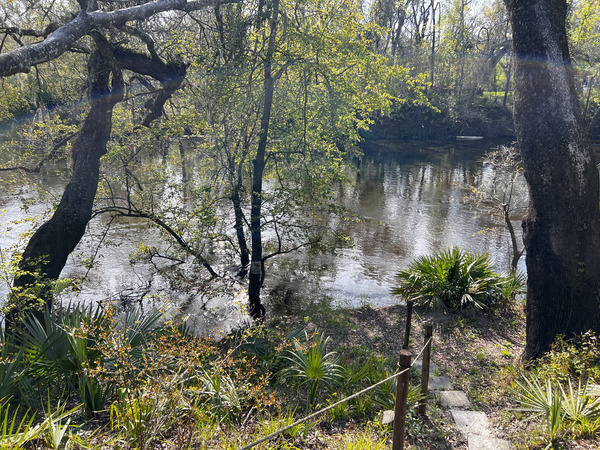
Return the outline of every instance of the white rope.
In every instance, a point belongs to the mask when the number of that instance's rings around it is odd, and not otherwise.
[[[414,359],[411,364],[411,368],[420,357],[423,353],[426,348],[432,340],[433,338],[433,336],[431,336],[417,355]]]

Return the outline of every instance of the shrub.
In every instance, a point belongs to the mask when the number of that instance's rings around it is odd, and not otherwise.
[[[26,444],[38,438],[43,430],[43,424],[34,425],[34,416],[27,413],[20,415],[18,406],[12,410],[8,401],[4,399],[0,401],[0,449],[22,448]]]
[[[307,387],[307,413],[310,408],[315,406],[316,400],[321,387],[332,387],[338,384],[342,380],[343,374],[343,368],[337,364],[337,354],[334,352],[328,352],[327,349],[329,338],[320,333],[310,338],[306,332],[304,342],[297,340],[294,343],[294,349],[287,351],[285,358],[292,364],[280,372],[280,378],[299,387]]]
[[[540,417],[546,425],[548,441],[553,442],[569,433],[576,437],[597,435],[600,431],[600,385],[598,385],[600,369],[599,364],[599,345],[595,334],[590,331],[570,340],[566,340],[561,336],[557,337],[552,347],[531,371],[529,375],[522,377],[513,391],[514,396],[521,405],[521,411],[530,412],[535,417]]]
[[[588,383],[582,383],[580,379],[576,387],[569,379],[567,388],[547,378],[543,379],[539,374],[530,374],[517,383],[518,387],[514,392],[517,400],[522,406],[519,410],[532,413],[534,417],[541,417],[546,424],[549,441],[553,443],[563,433],[571,431],[577,436],[596,435],[600,429],[600,386]]]
[[[586,379],[589,378],[594,382],[600,384],[600,344],[597,337],[594,332],[588,331],[575,339],[567,340],[560,336],[555,339],[550,351],[545,354],[541,361],[537,369],[540,374],[554,381],[567,382],[570,378],[574,381],[580,378]]]
[[[441,251],[431,256],[422,256],[414,260],[408,267],[397,274],[397,286],[392,290],[393,294],[401,296],[409,301],[413,301],[418,305],[436,308],[458,309],[467,306],[473,306],[480,309],[494,305],[504,298],[502,289],[508,284],[518,283],[520,278],[514,275],[507,277],[498,274],[494,271],[488,254],[475,255],[456,248]],[[519,290],[513,287],[510,293],[514,293]]]
[[[24,322],[27,333],[25,353],[27,359],[26,364],[28,376],[42,389],[52,390],[54,385],[61,384],[69,391],[76,391],[86,413],[90,417],[97,411],[103,410],[118,380],[126,372],[122,369],[130,366],[139,367],[143,365],[146,344],[157,329],[157,323],[162,316],[159,311],[146,316],[138,309],[129,310],[122,321],[115,320],[113,309],[88,306],[69,306],[59,307],[53,312],[45,311],[43,324],[33,317]],[[122,370],[116,371],[116,366]]]

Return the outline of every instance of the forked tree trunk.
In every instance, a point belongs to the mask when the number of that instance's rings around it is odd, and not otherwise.
[[[582,122],[573,82],[565,27],[567,10],[566,0],[504,0],[511,16],[515,56],[515,88],[514,115],[516,132],[521,151],[530,194],[530,206],[523,223],[528,276],[527,297],[527,340],[524,357],[528,359],[539,357],[549,349],[556,335],[564,334],[567,338],[590,329],[600,330],[600,228],[598,172]]]
[[[91,217],[93,203],[96,193],[99,175],[100,159],[106,152],[107,144],[111,131],[113,106],[122,98],[122,81],[119,74],[113,74],[113,90],[109,86],[111,68],[100,52],[96,51],[90,56],[88,65],[91,107],[78,136],[72,146],[73,164],[72,176],[52,217],[34,233],[24,251],[19,267],[20,272],[14,280],[13,287],[12,305],[6,316],[6,327],[7,331],[18,323],[24,314],[32,310],[38,314],[46,307],[51,307],[52,303],[51,283],[58,278],[70,254],[79,242]]]

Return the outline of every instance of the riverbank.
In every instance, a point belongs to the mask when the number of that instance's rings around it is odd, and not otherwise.
[[[539,419],[529,419],[530,415],[517,411],[520,406],[516,399],[517,382],[525,371],[519,359],[525,343],[525,319],[522,305],[512,304],[496,311],[484,311],[469,309],[453,313],[437,312],[417,307],[413,314],[410,348],[414,355],[421,350],[424,338],[423,323],[430,322],[434,327],[432,359],[440,373],[450,378],[455,389],[465,391],[471,404],[471,409],[484,412],[489,418],[493,436],[510,441],[516,449],[545,448],[547,443],[545,426]],[[321,331],[331,337],[332,344],[340,353],[342,360],[366,352],[376,357],[396,361],[403,342],[406,319],[406,307],[402,305],[374,307],[368,305],[355,309],[332,309],[325,305],[316,303],[297,309],[290,307],[279,311],[266,327],[288,330],[301,326],[312,332]],[[427,416],[409,415],[407,429],[409,449],[467,449],[467,443],[456,428],[449,410],[443,408],[437,398],[430,398]],[[554,448],[575,449],[600,449],[600,438],[576,438],[566,433]],[[356,423],[350,422],[350,433],[361,435],[371,422]],[[391,444],[390,430],[382,427],[382,436]],[[335,428],[326,421],[318,426],[327,431]],[[419,384],[417,373],[414,382]],[[379,415],[374,420],[378,423]]]
[[[447,104],[445,99],[432,105],[424,105],[405,103],[396,106],[389,115],[377,118],[368,132],[363,133],[363,137],[367,140],[393,140],[397,141],[426,140],[454,140],[456,136],[469,135],[482,136],[489,140],[516,140],[512,115],[511,106],[502,106],[501,102],[483,97],[473,100],[472,104],[466,104],[459,106],[452,106]]]
[[[405,305],[374,306],[365,303],[359,308],[335,308],[326,300],[270,304],[265,323],[248,323],[220,340],[194,335],[179,321],[160,322],[160,313],[149,315],[138,310],[128,312],[126,318],[113,309],[68,312],[43,322],[56,323],[48,339],[34,328],[24,351],[2,346],[4,377],[0,387],[7,399],[0,403],[0,416],[17,417],[18,429],[5,429],[0,436],[0,447],[19,441],[26,448],[86,448],[241,449],[331,404],[330,410],[253,448],[310,449],[390,449],[393,426],[382,423],[382,413],[394,407],[395,384],[385,380],[397,370],[397,358],[402,346],[406,320]],[[465,393],[470,410],[489,418],[489,434],[519,449],[548,448],[549,436],[545,421],[518,410],[525,372],[518,362],[524,340],[523,306],[510,302],[493,311],[468,309],[448,314],[415,307],[409,348],[416,356],[424,344],[423,323],[433,323],[432,376]],[[455,424],[456,411],[445,408],[445,399],[430,393],[426,415],[418,414],[420,370],[411,369],[406,431],[406,449],[468,449],[467,436]],[[545,377],[557,375],[575,361],[578,367],[586,365],[597,383],[597,341],[591,336],[583,353],[563,345],[537,374]],[[569,421],[558,425],[553,448],[576,449],[600,448],[598,420],[575,426]],[[377,383],[379,387],[342,404],[336,402]],[[23,412],[17,405],[30,408],[20,423]]]
[[[413,315],[410,348],[414,354],[420,351],[424,340],[423,323],[430,322],[434,327],[432,358],[440,373],[449,377],[455,388],[465,391],[474,409],[486,412],[490,418],[495,436],[510,440],[518,445],[521,438],[510,432],[510,419],[506,418],[507,409],[516,406],[505,397],[507,385],[506,373],[514,370],[524,343],[524,317],[521,307],[514,306],[495,312],[483,312],[470,309],[455,313],[445,313],[419,308],[415,309]],[[314,304],[300,310],[277,311],[280,316],[268,322],[267,327],[290,329],[302,326],[311,331],[322,331],[331,337],[332,343],[340,352],[343,360],[349,355],[365,352],[395,362],[402,346],[406,320],[406,307],[402,305],[378,307],[365,306],[355,309],[331,309],[324,305]],[[409,418],[408,439],[411,448],[452,449],[467,448],[467,443],[457,430],[449,411],[442,408],[438,400],[432,397],[426,417],[414,415]],[[414,381],[418,384],[418,373]]]

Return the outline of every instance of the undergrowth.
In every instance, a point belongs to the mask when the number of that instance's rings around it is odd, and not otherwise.
[[[0,417],[1,423],[0,448],[148,448],[237,449],[378,382],[396,372],[396,343],[370,335],[360,324],[370,314],[376,324],[382,317],[377,309],[366,307],[343,314],[349,323],[343,332],[328,319],[334,311],[307,320],[299,313],[294,321],[278,320],[268,324],[246,326],[220,340],[194,335],[183,323],[166,319],[160,312],[145,314],[138,310],[120,312],[111,307],[99,308],[68,306],[46,314],[43,322],[27,321],[20,345],[3,340],[0,350]],[[487,409],[517,448],[556,446],[587,439],[596,442],[600,431],[600,399],[597,337],[591,332],[572,342],[559,337],[548,355],[527,370],[518,363],[518,350],[507,340],[492,341],[487,348],[469,347],[468,341],[485,339],[485,321],[474,320],[475,310],[468,314],[445,314],[434,339],[434,358],[454,340],[463,348],[465,370],[440,368],[468,393],[475,407]],[[396,387],[393,379],[355,399],[342,403],[321,416],[287,431],[256,448],[383,448],[391,444],[391,426],[381,424],[381,412],[394,408]],[[412,370],[406,425],[407,448],[452,448],[462,442],[448,424],[448,415],[436,401],[429,401],[426,417],[415,411],[420,398],[418,371]],[[393,330],[400,331],[401,320],[388,316]],[[427,310],[416,311],[418,319]]]
[[[237,448],[291,423],[306,413],[319,409],[384,378],[395,370],[392,363],[367,351],[335,351],[327,334],[299,329],[288,332],[262,325],[245,327],[219,341],[191,333],[183,323],[168,320],[159,312],[145,314],[136,308],[121,314],[112,307],[67,306],[45,314],[43,323],[31,318],[25,324],[25,333],[19,336],[19,344],[8,339],[1,346],[0,375],[3,398],[0,409],[4,425],[0,439],[0,448],[156,448]],[[320,435],[318,423],[343,423],[375,420],[382,410],[393,408],[395,389],[393,381],[306,424],[295,427],[272,441],[280,448],[299,448],[313,440],[343,448],[369,440],[384,443],[390,440],[389,426],[381,426],[375,437],[373,429],[355,430],[350,440],[329,441]],[[411,405],[419,399],[417,393],[410,399]]]

